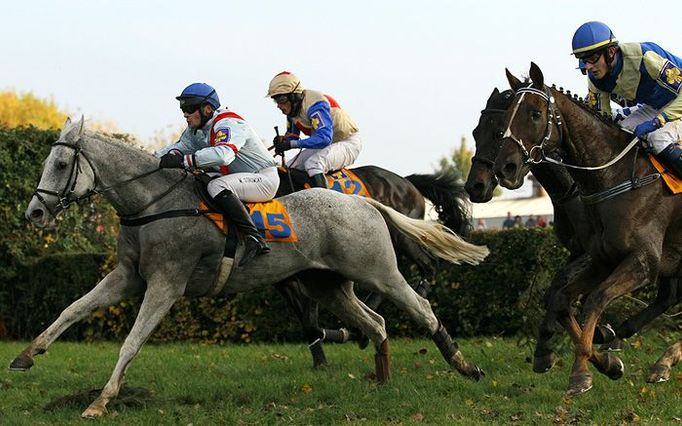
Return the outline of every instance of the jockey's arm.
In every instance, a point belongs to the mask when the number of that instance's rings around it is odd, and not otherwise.
[[[332,121],[330,105],[325,102],[321,101],[312,105],[307,112],[308,117],[312,124],[313,132],[309,138],[290,141],[292,148],[303,148],[322,149],[331,144],[333,140],[333,121]]]
[[[172,152],[179,155],[183,155],[194,152],[198,148],[193,146],[193,144],[188,132],[194,131],[189,128],[187,128],[181,135],[179,140],[176,143],[168,145],[158,150],[154,155],[160,157],[167,153]]]
[[[192,154],[185,155],[185,166],[189,168],[200,168],[205,169],[216,168],[223,165],[229,165],[236,157],[236,155],[246,142],[246,135],[244,125],[232,118],[226,118],[221,120],[213,125],[215,137],[215,142],[213,146],[209,146],[196,151]]]
[[[661,109],[661,114],[657,117],[662,124],[666,122],[676,120],[682,118],[682,96],[679,95],[682,88],[682,76],[680,76],[680,69],[670,61],[665,59],[656,52],[652,51],[647,51],[643,57],[643,63],[647,73],[657,84],[674,97]]]

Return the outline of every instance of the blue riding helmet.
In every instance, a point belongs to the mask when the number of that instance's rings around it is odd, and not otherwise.
[[[600,50],[612,46],[617,45],[618,41],[611,30],[606,24],[596,21],[593,21],[582,24],[576,31],[572,40],[572,45],[573,53],[578,59],[588,57]]]
[[[211,86],[205,83],[193,83],[186,87],[179,96],[175,97],[180,102],[180,106],[194,105],[208,103],[213,106],[213,108],[217,110],[220,106],[220,101],[216,90]]]

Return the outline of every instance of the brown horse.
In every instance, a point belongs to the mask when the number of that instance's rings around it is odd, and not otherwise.
[[[622,376],[622,362],[615,356],[594,350],[592,344],[597,322],[609,302],[661,277],[674,277],[677,273],[682,255],[682,199],[671,195],[666,188],[657,181],[660,177],[647,158],[638,155],[637,149],[630,149],[634,144],[633,137],[609,120],[601,119],[586,107],[560,92],[545,86],[542,72],[536,64],[531,64],[530,81],[523,83],[507,71],[507,77],[516,95],[514,105],[506,112],[506,128],[501,149],[495,161],[494,170],[502,186],[517,189],[533,163],[554,162],[568,167],[581,192],[593,229],[593,235],[585,246],[592,259],[585,269],[554,295],[553,306],[577,346],[567,393],[576,395],[592,388],[592,378],[587,362],[591,362],[602,372],[613,378]],[[570,311],[570,302],[582,294],[585,298],[583,308],[585,319],[582,329]],[[558,154],[566,163],[552,158]]]
[[[541,374],[550,370],[556,361],[551,340],[556,331],[556,315],[552,308],[551,303],[557,290],[565,286],[568,277],[578,272],[589,259],[584,246],[593,233],[587,210],[580,198],[575,182],[565,167],[552,163],[542,162],[530,166],[531,172],[547,192],[552,201],[554,209],[554,231],[560,243],[569,250],[569,258],[566,265],[558,271],[544,297],[546,314],[540,325],[533,363],[533,370]],[[471,201],[481,203],[490,201],[498,182],[493,169],[495,159],[501,147],[502,137],[506,129],[505,115],[514,100],[514,93],[511,89],[500,92],[496,87],[491,94],[481,114],[477,127],[472,131],[476,146],[476,150],[465,186]],[[622,347],[622,340],[632,336],[653,320],[682,299],[682,282],[677,279],[660,279],[657,298],[645,308],[626,320],[613,326],[599,326],[595,332],[594,343],[603,343],[602,349],[617,350]]]

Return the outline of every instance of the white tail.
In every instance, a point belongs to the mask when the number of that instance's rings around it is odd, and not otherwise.
[[[411,237],[427,250],[434,255],[455,264],[465,263],[476,265],[485,259],[489,252],[487,246],[478,246],[465,241],[451,230],[442,224],[434,223],[408,217],[377,201],[369,198],[360,197],[381,212],[385,219],[394,225],[402,232]]]

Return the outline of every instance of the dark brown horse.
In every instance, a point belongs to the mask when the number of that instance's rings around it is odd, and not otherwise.
[[[454,176],[446,174],[415,174],[403,177],[385,169],[375,166],[365,166],[350,169],[364,184],[371,197],[409,217],[421,219],[425,216],[425,199],[431,201],[438,215],[440,222],[461,236],[470,231],[470,212],[466,194],[462,186]],[[362,348],[369,342],[366,338],[346,330],[324,329],[319,326],[317,303],[304,295],[300,282],[296,279],[283,281],[275,286],[285,299],[304,328],[313,360],[313,366],[317,368],[327,364],[322,342],[327,341],[340,343],[353,339],[360,339]],[[417,292],[425,298],[437,272],[438,260],[417,244],[392,227],[388,226],[396,253],[417,266],[422,277],[416,287]],[[306,173],[295,169],[280,170],[281,183],[276,196],[279,197],[296,191],[303,190],[308,180]],[[384,299],[375,294],[370,294],[364,302],[374,311]],[[350,182],[351,186],[359,188],[360,182]],[[335,186],[331,189],[344,192]]]
[[[557,290],[564,286],[568,277],[578,272],[590,258],[585,252],[584,244],[592,234],[591,225],[584,205],[580,199],[575,182],[565,167],[551,163],[542,162],[530,166],[531,171],[552,199],[554,210],[554,231],[561,244],[569,250],[570,255],[566,266],[558,271],[544,297],[545,303],[546,315],[540,325],[533,366],[534,371],[541,373],[548,371],[556,361],[551,341],[556,331],[556,316],[550,304]],[[472,202],[486,202],[491,199],[498,182],[493,170],[494,160],[497,156],[501,147],[502,137],[506,129],[505,113],[515,99],[512,89],[501,92],[495,88],[481,113],[479,122],[473,133],[476,144],[476,150],[465,187]],[[678,279],[660,279],[658,292],[655,300],[645,308],[623,322],[612,327],[600,325],[595,332],[594,343],[602,343],[604,349],[616,350],[622,347],[622,339],[629,338],[682,299],[682,285]]]
[[[592,388],[592,377],[586,362],[591,362],[601,371],[613,378],[622,377],[622,362],[613,355],[593,350],[592,343],[598,320],[609,302],[645,284],[655,281],[657,277],[675,277],[682,255],[682,216],[682,199],[672,196],[658,180],[659,176],[646,157],[639,156],[636,149],[626,150],[634,137],[609,121],[600,119],[587,108],[557,90],[545,87],[542,72],[532,63],[529,82],[524,83],[507,72],[509,82],[516,95],[512,107],[507,111],[504,139],[494,168],[501,185],[517,189],[533,163],[557,161],[551,155],[560,155],[578,186],[593,228],[593,234],[585,246],[592,259],[585,269],[554,295],[552,303],[560,321],[567,329],[576,345],[575,360],[570,377],[568,392],[576,395]],[[570,311],[570,303],[583,295],[585,322],[582,329]],[[596,167],[607,164],[611,167]]]

